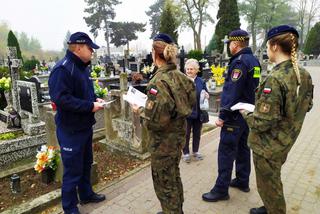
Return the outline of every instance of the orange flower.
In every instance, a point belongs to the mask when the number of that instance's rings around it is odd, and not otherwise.
[[[48,146],[48,150],[54,150],[55,148],[55,146]]]
[[[40,173],[41,172],[44,170],[44,167],[38,164],[36,164],[34,168],[36,171]]]
[[[48,161],[48,155],[45,153],[41,153],[39,157],[39,161],[42,162],[47,163]]]

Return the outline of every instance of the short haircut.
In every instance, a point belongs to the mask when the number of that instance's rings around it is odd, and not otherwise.
[[[188,66],[192,67],[198,72],[200,67],[199,64],[198,60],[191,58],[192,59],[188,59],[185,63],[185,70]]]

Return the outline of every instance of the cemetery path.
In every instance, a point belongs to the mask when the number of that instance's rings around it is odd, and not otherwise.
[[[314,101],[314,106],[311,112],[307,115],[300,135],[296,143],[292,149],[285,164],[282,169],[282,177],[287,204],[287,213],[293,214],[298,213],[305,214],[319,213],[320,207],[320,125],[320,99],[320,76],[319,67],[306,67],[311,72],[315,86]],[[217,151],[219,139],[219,128],[202,136],[200,152],[204,153],[204,160],[198,162],[194,161],[189,164],[181,162],[181,175],[184,187],[184,194],[185,198],[184,207],[185,214],[195,214],[204,213],[211,214],[215,213],[222,214],[237,214],[248,213],[250,208],[260,206],[262,203],[256,189],[255,174],[253,169],[250,179],[250,185],[251,191],[247,194],[230,187],[230,200],[216,203],[209,203],[202,201],[201,197],[202,193],[209,191],[214,183],[217,175]],[[154,192],[150,171],[150,167],[146,167],[134,175],[127,178],[122,181],[103,190],[102,193],[107,194],[107,200],[103,203],[80,206],[81,213],[104,214],[153,214],[161,210],[160,205]]]

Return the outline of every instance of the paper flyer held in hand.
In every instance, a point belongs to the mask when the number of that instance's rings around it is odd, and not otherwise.
[[[116,101],[116,99],[114,99],[114,100],[102,102],[101,105],[102,103],[103,107],[107,107],[110,103],[112,103]]]
[[[127,94],[124,94],[123,97],[124,100],[133,105],[135,104],[139,106],[145,107],[146,102],[147,98],[147,95],[134,88],[131,85],[128,90]]]
[[[230,108],[232,111],[244,109],[242,110],[246,110],[252,112],[254,111],[255,106],[249,103],[244,103],[240,102],[234,105]]]

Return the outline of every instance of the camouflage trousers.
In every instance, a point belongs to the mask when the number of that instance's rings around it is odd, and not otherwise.
[[[178,155],[172,156],[160,156],[155,153],[151,154],[151,164],[153,183],[156,194],[161,204],[162,210],[165,214],[181,214],[183,213],[182,209],[182,205],[184,200],[183,195],[183,186],[181,180],[180,173],[179,164],[181,157],[181,149]]]
[[[254,153],[253,154],[253,159],[255,168],[256,176],[256,180],[258,192],[267,210],[268,214],[286,214],[286,205],[283,191],[283,187],[281,179],[281,168],[285,161],[285,158],[280,158],[275,160],[273,159],[267,159]]]

